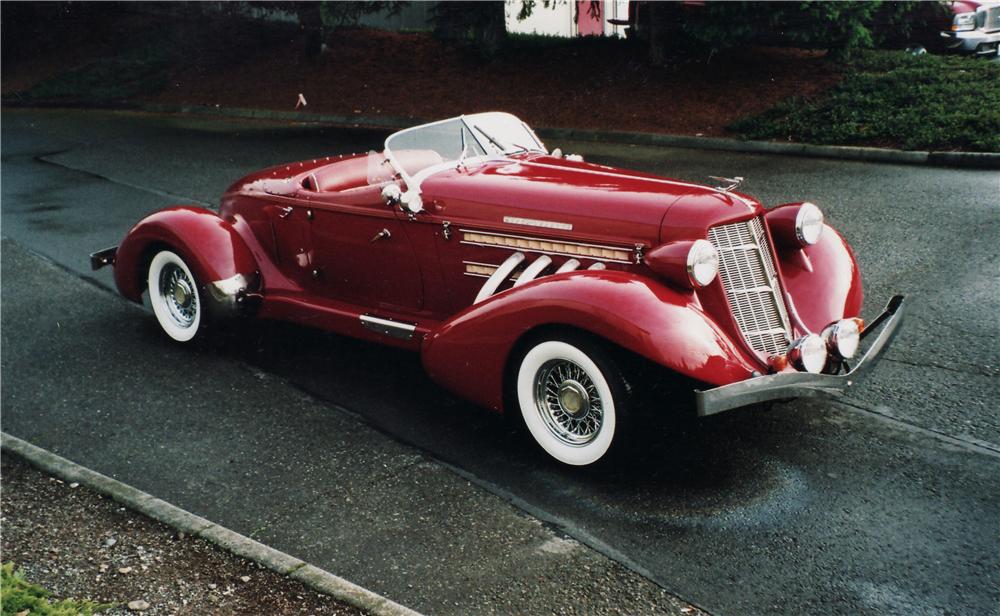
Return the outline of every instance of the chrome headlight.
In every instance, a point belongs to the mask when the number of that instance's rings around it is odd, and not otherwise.
[[[816,205],[806,202],[799,207],[796,217],[795,224],[795,231],[798,241],[803,245],[813,245],[817,243],[821,237],[824,226],[824,217],[821,211]]]
[[[704,287],[714,280],[718,272],[718,254],[714,246],[706,240],[696,240],[692,244],[687,256],[687,271],[692,284]]]
[[[857,353],[860,343],[861,324],[859,319],[845,319],[830,324],[820,333],[828,351],[841,359],[850,359]]]
[[[787,352],[787,358],[797,370],[817,374],[821,372],[825,366],[828,358],[826,345],[821,337],[816,334],[808,334],[792,343]]]
[[[967,31],[974,30],[976,25],[976,12],[967,12],[955,15],[951,29],[953,31]]]

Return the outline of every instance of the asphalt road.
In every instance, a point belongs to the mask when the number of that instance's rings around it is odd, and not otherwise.
[[[620,561],[683,599],[717,614],[1000,614],[1000,213],[1000,177],[997,173],[672,149],[552,143],[595,160],[697,181],[716,175],[749,177],[744,190],[771,204],[807,199],[817,202],[854,247],[866,279],[866,316],[873,316],[894,292],[908,294],[909,316],[882,363],[842,402],[792,402],[765,412],[734,412],[690,425],[652,421],[627,458],[613,470],[575,471],[556,467],[496,418],[455,399],[430,383],[413,355],[281,324],[263,324],[210,349],[177,355],[157,334],[149,316],[115,307],[112,294],[88,294],[92,306],[74,304],[67,319],[112,312],[114,319],[89,318],[73,330],[72,358],[53,358],[28,302],[12,319],[9,251],[4,253],[3,428],[244,532],[267,514],[255,537],[347,576],[404,602],[408,592],[391,572],[345,563],[336,542],[349,541],[350,532],[332,530],[315,500],[329,466],[321,463],[263,487],[278,447],[319,462],[331,457],[319,411],[307,413],[300,428],[286,420],[272,442],[255,426],[252,439],[239,439],[248,402],[235,390],[226,405],[192,403],[225,392],[232,363],[292,382],[331,410],[342,409],[423,452],[558,529]],[[284,161],[378,148],[383,133],[102,113],[3,111],[2,235],[84,277],[90,277],[86,254],[117,243],[133,221],[168,202],[213,203],[227,184],[246,171]],[[87,354],[108,336],[125,336],[136,356],[164,355],[181,379],[133,377],[80,397],[89,375],[123,373],[128,354]],[[218,449],[228,432],[241,447],[230,472],[209,480],[187,476],[210,465],[197,451]],[[136,390],[149,398],[177,398],[176,418],[159,424],[134,421]],[[224,489],[227,480],[253,486],[250,497]],[[184,503],[214,490],[227,500]],[[100,285],[112,286],[105,269],[92,278]],[[44,302],[45,288],[37,284],[31,301]],[[396,561],[406,562],[406,546],[395,545]],[[398,490],[420,491],[394,475]],[[218,420],[230,431],[206,428]]]

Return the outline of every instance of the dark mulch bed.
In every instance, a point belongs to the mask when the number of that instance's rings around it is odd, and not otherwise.
[[[509,110],[533,125],[715,136],[726,134],[725,127],[740,118],[761,113],[791,95],[812,96],[840,80],[840,67],[824,59],[821,52],[793,49],[753,48],[717,54],[709,61],[676,59],[663,69],[650,67],[631,51],[626,40],[521,38],[487,62],[469,48],[443,44],[428,34],[341,29],[328,35],[328,46],[318,59],[305,58],[303,34],[292,26],[228,20],[224,26],[202,19],[164,21],[154,16],[129,14],[118,17],[119,25],[98,21],[108,35],[67,21],[65,37],[54,37],[31,54],[19,55],[4,63],[2,90],[4,98],[50,102],[91,102],[95,96],[107,103],[149,102],[291,110],[300,92],[308,100],[308,111],[343,115],[390,116],[432,119],[485,110]]]

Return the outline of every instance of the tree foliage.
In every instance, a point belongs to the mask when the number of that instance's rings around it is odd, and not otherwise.
[[[471,44],[481,57],[492,58],[507,39],[504,6],[504,2],[500,0],[470,1],[461,0],[455,1],[439,2],[432,11],[435,36],[446,41]]]
[[[821,1],[799,2],[748,2],[710,3],[685,22],[686,33],[693,39],[704,43],[730,47],[762,38],[775,40],[806,47],[825,48],[844,53],[851,53],[860,49],[873,47],[889,25],[907,25],[906,17],[922,8],[919,2],[855,1],[838,2]]]
[[[657,3],[645,7],[649,11],[647,27],[652,39],[662,45],[712,51],[758,43],[826,49],[841,57],[850,56],[862,49],[878,46],[890,40],[897,41],[939,18],[943,8],[940,4],[912,1],[851,0],[843,1],[758,2],[750,1],[728,2],[709,2],[702,6],[688,6],[671,3],[668,7]],[[657,39],[656,33],[666,34]]]
[[[634,0],[630,6],[631,36],[640,42],[640,46],[655,65],[679,55],[709,57],[717,51],[752,44],[765,44],[827,49],[837,56],[848,57],[863,49],[887,45],[896,46],[937,36],[937,31],[948,11],[943,3],[914,0],[873,0],[723,1],[692,4],[673,2]],[[553,9],[558,4],[553,0],[521,0],[517,17],[521,21],[537,11]],[[591,2],[588,11],[599,10],[599,3]]]

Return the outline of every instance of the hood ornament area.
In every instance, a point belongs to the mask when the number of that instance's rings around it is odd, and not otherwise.
[[[709,178],[721,183],[722,185],[714,187],[719,191],[728,192],[735,189],[743,182],[745,178],[741,176],[737,176],[733,178],[729,178],[718,176],[708,176]]]

